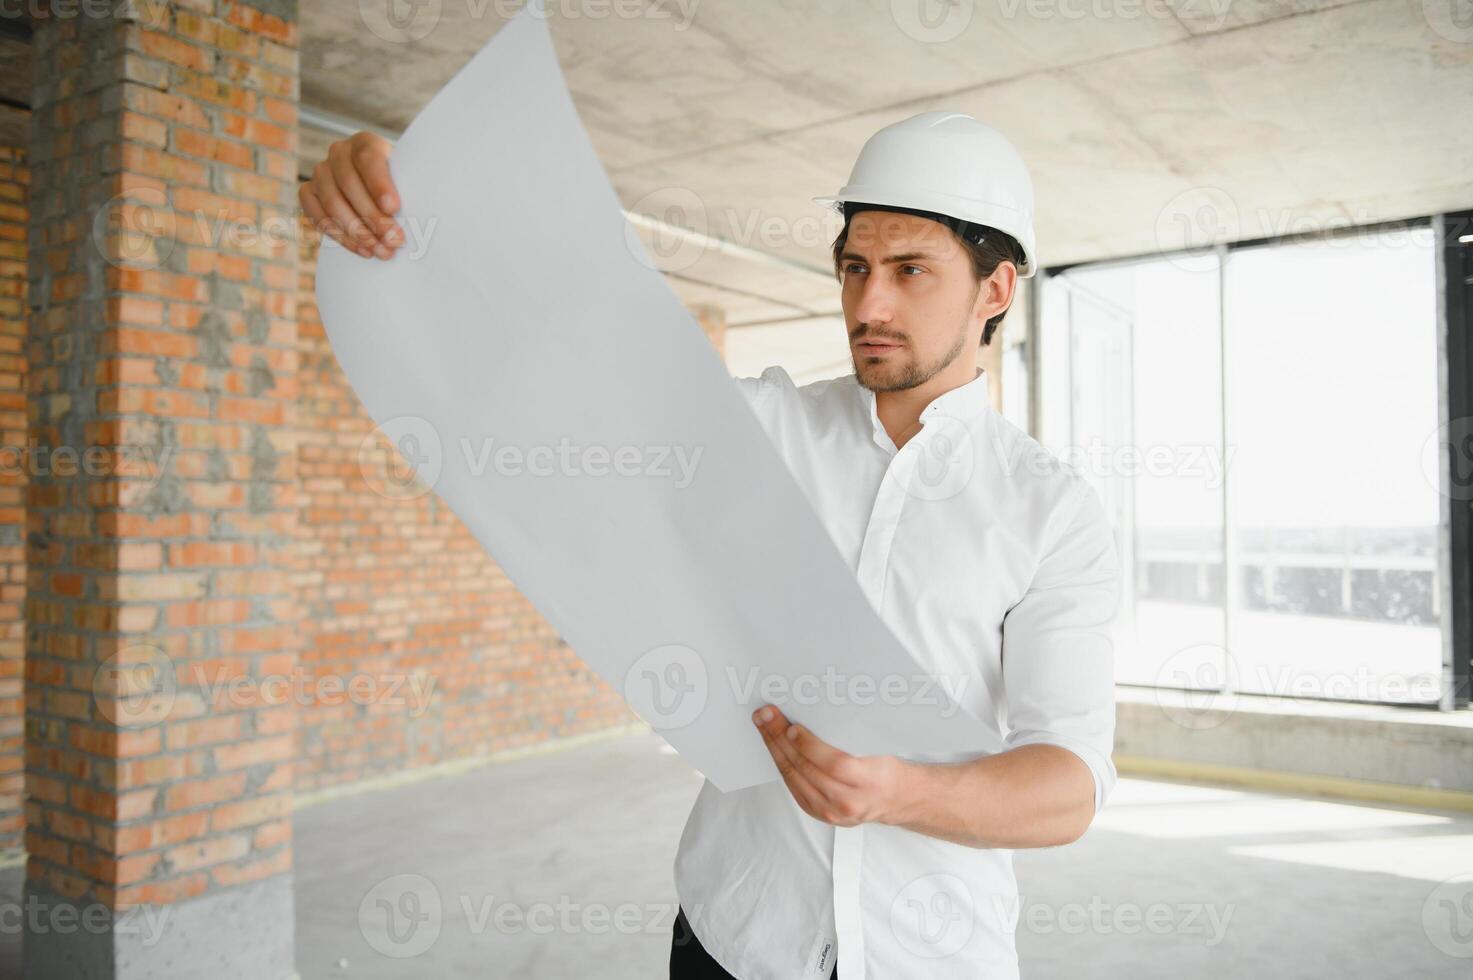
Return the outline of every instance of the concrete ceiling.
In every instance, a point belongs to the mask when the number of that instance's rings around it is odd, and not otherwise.
[[[1166,248],[1399,218],[1473,204],[1473,26],[1462,25],[1444,0],[949,0],[756,0],[547,0],[552,33],[574,101],[626,209],[668,219],[787,260],[784,266],[708,252],[672,268],[671,283],[686,301],[716,303],[736,326],[833,313],[838,303],[827,246],[839,225],[808,199],[841,186],[863,141],[880,127],[919,111],[942,108],[964,111],[1001,128],[1018,145],[1035,175],[1040,256],[1046,265],[1153,252]],[[398,131],[520,5],[506,0],[424,0],[407,32],[396,32],[369,1],[317,0],[302,5],[302,103]],[[314,158],[330,136],[304,134],[304,156]],[[931,8],[947,18],[918,19]]]

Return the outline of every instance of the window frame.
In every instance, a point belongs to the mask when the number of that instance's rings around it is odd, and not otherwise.
[[[1434,245],[1438,403],[1438,425],[1473,425],[1473,210],[1432,214],[1297,234],[1256,238],[1189,249],[1151,252],[1047,266],[1028,281],[1028,310],[1023,357],[1028,373],[1028,431],[1039,439],[1044,428],[1043,401],[1045,367],[1041,354],[1046,282],[1072,270],[1108,268],[1176,258],[1215,256],[1218,296],[1223,444],[1228,445],[1229,345],[1225,304],[1227,270],[1232,255],[1238,251],[1392,232],[1431,231]],[[1424,705],[1406,702],[1376,702],[1396,707],[1462,710],[1470,708],[1470,688],[1473,684],[1473,502],[1458,500],[1451,490],[1451,468],[1457,447],[1445,443],[1441,461],[1436,577],[1432,587],[1438,590],[1443,651],[1443,683],[1439,702]],[[1224,490],[1223,514],[1226,640],[1230,647],[1237,599],[1231,594],[1233,576],[1226,572],[1233,538],[1231,483]],[[1465,467],[1473,468],[1472,458],[1463,460]]]

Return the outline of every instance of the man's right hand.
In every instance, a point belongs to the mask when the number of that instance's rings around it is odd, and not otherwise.
[[[403,231],[390,216],[398,211],[400,202],[391,178],[388,163],[391,145],[385,138],[369,132],[360,132],[349,138],[332,143],[326,159],[316,165],[309,180],[299,186],[299,201],[307,217],[318,230],[361,256],[388,259],[405,240]]]

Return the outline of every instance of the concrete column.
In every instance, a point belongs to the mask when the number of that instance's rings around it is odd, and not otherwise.
[[[36,25],[29,223],[28,434],[36,454],[27,496],[25,976],[37,979],[287,978],[293,975],[291,793],[296,713],[290,690],[300,643],[289,579],[296,514],[292,412],[297,395],[295,205],[298,38],[296,0],[139,0],[126,4],[56,4]]]

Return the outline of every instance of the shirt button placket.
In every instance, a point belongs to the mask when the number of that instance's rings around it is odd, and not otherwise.
[[[859,584],[877,611],[881,610],[889,558],[900,516],[908,495],[908,486],[920,453],[919,433],[892,456],[880,485],[866,530],[858,567]],[[861,924],[862,867],[865,844],[864,826],[836,827],[833,840],[832,871],[834,907],[839,956],[843,959],[845,980],[865,980],[864,939]]]

